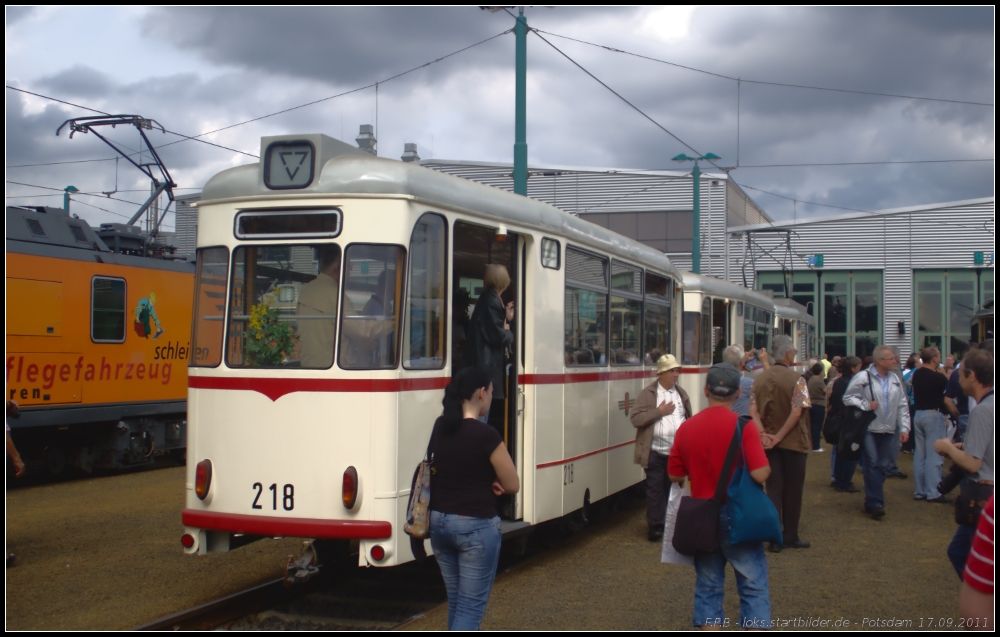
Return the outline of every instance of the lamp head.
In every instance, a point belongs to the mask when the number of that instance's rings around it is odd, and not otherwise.
[[[692,161],[695,159],[692,157],[690,157],[685,154],[682,153],[672,158],[673,161],[681,162],[686,161]]]
[[[721,157],[713,153],[708,153],[700,159],[711,160],[709,161],[721,159]]]

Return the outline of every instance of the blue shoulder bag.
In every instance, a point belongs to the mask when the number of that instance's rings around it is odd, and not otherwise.
[[[782,544],[783,538],[779,516],[772,502],[765,492],[762,485],[753,480],[748,469],[742,442],[743,430],[749,419],[742,416],[736,424],[740,442],[740,456],[741,462],[737,465],[727,491],[727,500],[730,523],[730,544],[770,542]]]

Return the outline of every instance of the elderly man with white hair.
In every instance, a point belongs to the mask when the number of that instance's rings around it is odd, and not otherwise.
[[[766,486],[767,493],[782,520],[784,545],[770,544],[769,551],[779,552],[784,548],[808,548],[810,543],[799,538],[799,525],[806,472],[806,460],[811,448],[809,409],[811,405],[806,382],[800,373],[791,368],[797,354],[792,337],[780,335],[773,338],[771,351],[776,363],[756,377],[753,384],[749,414],[762,432],[762,441],[771,469]]]
[[[741,373],[740,387],[740,391],[739,395],[732,405],[732,410],[740,416],[749,416],[749,409],[751,390],[753,383],[753,378],[748,375],[745,368],[745,364],[754,358],[752,352],[745,352],[743,348],[739,345],[729,345],[723,352],[723,361],[731,365]]]
[[[855,375],[846,389],[843,401],[845,405],[875,412],[875,418],[869,425],[862,444],[862,467],[865,491],[865,512],[877,520],[885,515],[884,484],[885,478],[891,473],[894,462],[893,454],[897,440],[906,443],[911,428],[908,405],[908,398],[904,384],[893,371],[896,366],[896,357],[889,346],[879,345],[873,352],[874,363],[869,369]]]

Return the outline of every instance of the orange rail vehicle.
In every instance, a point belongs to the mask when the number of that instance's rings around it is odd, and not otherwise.
[[[15,443],[28,462],[42,462],[49,472],[59,474],[70,465],[89,472],[95,468],[116,469],[145,464],[161,453],[183,454],[186,444],[186,398],[194,272],[192,263],[115,252],[84,222],[60,209],[6,207],[6,399],[18,402],[21,417],[9,421]]]

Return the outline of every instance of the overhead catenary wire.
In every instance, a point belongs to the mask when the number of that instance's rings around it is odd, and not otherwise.
[[[723,74],[648,56],[564,35],[532,28],[537,33],[541,33],[621,54],[639,58],[739,83],[746,83],[791,88],[847,93],[883,97],[929,101],[952,103],[979,106],[994,107],[994,103],[989,103],[966,100],[897,94],[828,87],[814,86],[763,80],[756,80],[730,76]]]
[[[528,29],[531,31],[544,42],[601,85],[658,128],[669,135],[685,147],[700,156],[704,155],[699,151],[662,125],[591,72],[567,54],[539,34],[538,29]],[[717,168],[722,169],[716,164],[710,160],[706,160]]]

